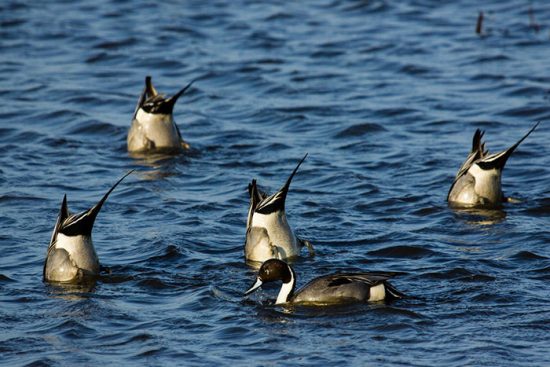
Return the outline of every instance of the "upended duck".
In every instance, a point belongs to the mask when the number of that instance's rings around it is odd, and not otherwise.
[[[485,132],[478,129],[474,132],[472,147],[471,151],[466,160],[460,168],[452,184],[448,193],[447,200],[452,207],[498,207],[504,202],[508,200],[504,195],[502,191],[501,184],[502,171],[508,159],[519,145],[536,129],[540,122],[538,122],[516,143],[509,148],[498,153],[490,154],[485,148],[485,143],[481,141]]]
[[[288,222],[285,210],[285,203],[291,182],[298,169],[307,156],[307,153],[298,164],[281,189],[270,196],[258,189],[255,178],[249,185],[248,189],[250,197],[245,245],[245,257],[247,261],[260,263],[272,258],[283,259],[287,259],[299,256],[302,247],[306,246],[313,255],[313,248],[309,241],[298,238],[294,233]]]
[[[389,301],[403,298],[404,294],[395,289],[388,281],[396,273],[374,272],[340,273],[323,276],[314,279],[295,292],[296,282],[296,275],[292,267],[282,260],[270,259],[263,263],[259,270],[255,283],[245,292],[245,297],[258,289],[264,284],[269,282],[282,281],[282,285],[276,300],[275,305],[288,304],[319,306],[366,302]]]
[[[70,214],[67,204],[67,196],[64,195],[59,214],[49,244],[43,270],[43,280],[48,282],[75,283],[85,282],[99,275],[100,271],[100,264],[92,240],[91,233],[96,217],[110,194],[124,178],[134,171],[132,170],[127,173],[112,186],[99,202],[89,209],[78,214]]]
[[[145,87],[138,101],[131,126],[127,138],[127,145],[129,153],[149,153],[153,152],[170,153],[176,153],[188,149],[189,145],[182,138],[180,131],[173,118],[173,112],[174,106],[178,99],[193,84],[193,80],[187,86],[171,97],[167,97],[157,92],[152,83],[151,76],[145,77]]]

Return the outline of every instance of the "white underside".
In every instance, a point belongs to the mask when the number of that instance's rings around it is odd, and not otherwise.
[[[370,295],[368,301],[371,302],[381,301],[385,299],[386,295],[385,286],[381,282],[381,284],[374,286],[370,288]]]
[[[127,138],[128,150],[131,152],[143,151],[152,149],[152,143],[154,143],[154,149],[179,149],[181,144],[175,123],[171,114],[150,114],[139,108],[136,117],[133,121]]]
[[[71,259],[75,266],[92,274],[98,274],[100,269],[99,261],[90,236],[67,236],[58,232],[55,247],[57,249],[64,249],[68,252]]]
[[[293,257],[298,256],[300,252],[300,247],[297,239],[289,225],[284,212],[278,212],[267,215],[256,213],[252,215],[251,226],[254,227],[265,228],[268,234],[269,240],[263,240],[256,244],[249,244],[253,246],[252,252],[246,255],[249,260],[258,261],[264,261],[276,257],[282,260]],[[275,251],[271,248],[270,244],[276,248]]]
[[[259,238],[255,237],[252,239],[247,236],[247,241],[245,248],[245,252],[247,260],[262,263],[267,260],[274,258],[281,259],[277,247],[273,246],[270,241],[268,237],[262,236]]]
[[[501,170],[494,169],[488,170],[482,170],[477,164],[473,164],[468,172],[475,178],[475,193],[479,196],[488,200],[493,203],[500,203],[502,195],[501,186]]]

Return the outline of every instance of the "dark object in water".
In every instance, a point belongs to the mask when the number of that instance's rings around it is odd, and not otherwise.
[[[483,18],[483,13],[484,12],[480,11],[478,17],[476,27],[476,34],[480,35],[482,34]]]
[[[538,33],[539,32],[541,27],[540,26],[536,21],[534,15],[533,9],[530,5],[528,12],[529,18],[529,27],[533,29]]]

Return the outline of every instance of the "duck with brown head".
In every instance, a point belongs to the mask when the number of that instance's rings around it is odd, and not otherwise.
[[[367,302],[388,301],[403,298],[403,294],[393,287],[388,281],[395,273],[372,272],[342,273],[328,275],[315,278],[296,292],[296,275],[292,267],[283,261],[276,259],[271,259],[263,263],[259,271],[255,283],[245,292],[245,296],[259,289],[264,283],[281,281],[282,285],[277,298],[275,304],[290,304],[320,306]]]

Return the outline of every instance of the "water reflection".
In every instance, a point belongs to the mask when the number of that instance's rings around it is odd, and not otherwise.
[[[149,167],[149,170],[140,170],[137,174],[142,180],[149,181],[158,180],[177,175],[176,166],[183,161],[188,162],[183,156],[172,153],[154,153],[150,154],[142,153],[129,153],[129,156],[134,159],[136,164],[145,167]]]
[[[459,219],[463,220],[467,223],[473,225],[477,225],[484,226],[493,225],[502,222],[506,217],[506,212],[502,209],[476,208],[452,208],[452,209]]]
[[[60,298],[66,300],[73,301],[77,301],[87,299],[95,292],[96,286],[96,280],[90,279],[82,283],[77,284],[73,283],[48,283],[47,287],[50,295],[55,298]]]

